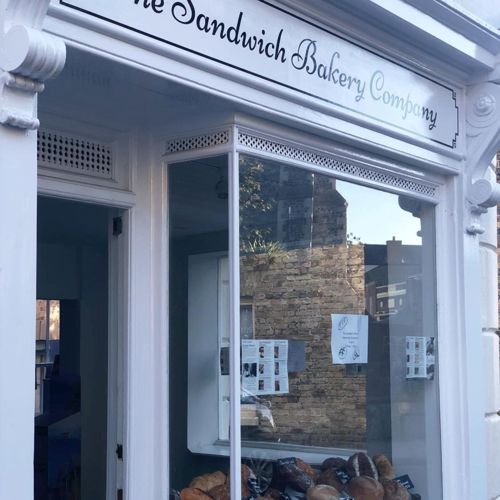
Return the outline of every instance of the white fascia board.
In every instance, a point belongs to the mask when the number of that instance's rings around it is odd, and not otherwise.
[[[81,24],[73,23],[74,17],[54,17],[49,15],[46,19],[45,30],[64,39],[68,46],[92,53],[168,79],[228,100],[251,110],[253,114],[266,117],[283,124],[331,138],[333,133],[337,140],[348,145],[355,145],[367,152],[382,154],[414,167],[427,169],[437,173],[458,174],[461,168],[464,156],[463,143],[455,151],[426,141],[421,141],[409,136],[399,136],[376,124],[362,123],[354,116],[327,113],[312,103],[303,102],[290,93],[278,95],[275,89],[264,84],[258,87],[251,87],[237,75],[226,76],[217,74],[208,63],[188,59],[182,60],[173,52],[168,59],[163,55],[165,48],[150,41],[125,33],[122,41],[113,26],[88,18],[83,18]],[[461,131],[464,124],[460,123]]]
[[[477,29],[473,23],[462,27],[463,31],[458,31],[459,26],[447,25],[440,19],[433,17],[421,7],[428,2],[422,1],[418,3],[419,8],[399,0],[362,0],[356,3],[356,11],[361,12],[363,8],[371,17],[374,23],[379,22],[400,32],[404,30],[407,37],[407,41],[412,40],[423,48],[427,48],[430,53],[437,50],[452,55],[457,62],[461,60],[465,66],[474,65],[485,70],[495,68],[495,55],[500,49],[500,38],[495,46],[490,46],[490,51],[475,41],[473,35]],[[450,22],[452,18],[452,11],[450,10]]]

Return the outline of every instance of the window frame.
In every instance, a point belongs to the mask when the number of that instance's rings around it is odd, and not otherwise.
[[[239,219],[239,156],[243,154],[299,168],[330,177],[402,196],[404,201],[403,210],[416,210],[421,200],[438,207],[441,200],[441,191],[446,182],[446,178],[429,170],[422,171],[410,165],[404,165],[373,155],[362,153],[356,148],[351,148],[283,127],[239,115],[231,124],[220,127],[214,126],[207,130],[181,134],[166,141],[166,152],[163,157],[165,168],[182,162],[222,155],[228,155],[229,263],[230,386],[230,401],[239,401],[230,405],[230,442],[218,440],[202,451],[190,451],[230,456],[231,498],[241,498],[241,479],[239,471],[242,456],[249,458],[261,458],[264,450],[273,448],[275,458],[285,458],[298,452],[306,460],[316,463],[331,455],[347,457],[357,450],[290,445],[263,444],[256,446],[241,441],[241,419],[239,402],[241,391],[240,368],[240,349],[234,347],[240,345],[240,308]],[[216,142],[213,138],[223,133],[227,133],[227,141]],[[340,171],[324,165],[335,165],[337,161]],[[436,331],[440,331],[441,321],[437,320]],[[437,222],[438,214],[437,209],[433,219]],[[436,266],[436,281],[439,279]]]

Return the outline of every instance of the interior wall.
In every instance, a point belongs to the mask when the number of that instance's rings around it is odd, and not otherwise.
[[[229,458],[193,454],[187,448],[187,440],[188,404],[187,400],[188,334],[188,255],[200,254],[228,250],[228,235],[227,231],[218,232],[177,239],[172,241],[170,255],[170,348],[169,355],[170,377],[170,472],[171,488],[179,490],[187,486],[193,477],[201,474],[218,470],[229,472]]]
[[[81,496],[82,500],[106,499],[107,390],[108,324],[108,261],[107,238],[107,209],[68,202],[40,199],[38,216],[39,224],[37,253],[37,298],[68,300],[62,307],[62,314],[68,314],[61,322],[61,353],[68,356],[61,362],[68,370],[81,376],[81,463],[82,477]],[[75,325],[75,317],[79,324],[79,335],[66,329]],[[70,298],[73,306],[68,308]]]

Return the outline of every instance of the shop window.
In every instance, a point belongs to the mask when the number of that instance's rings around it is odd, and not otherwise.
[[[341,180],[327,174],[240,153],[238,198],[239,250],[232,263],[239,269],[240,304],[233,304],[233,315],[239,315],[239,331],[230,331],[231,304],[229,242],[231,229],[229,224],[207,236],[193,236],[210,206],[213,210],[218,184],[228,174],[222,158],[181,162],[170,167],[170,187],[183,192],[182,177],[191,170],[191,179],[208,178],[203,196],[195,186],[191,199],[177,202],[172,190],[173,249],[181,248],[187,263],[187,434],[185,442],[190,453],[181,472],[171,472],[172,484],[180,489],[191,482],[189,471],[212,472],[218,468],[227,474],[230,446],[239,448],[244,464],[254,472],[255,494],[303,496],[310,485],[330,484],[346,497],[351,496],[359,474],[372,476],[371,486],[380,490],[383,480],[400,482],[389,484],[396,489],[406,486],[424,498],[441,498],[440,445],[434,253],[434,208],[425,202],[414,203],[410,213],[399,196]],[[191,234],[182,236],[174,224],[199,204],[200,210],[189,222]],[[236,441],[230,427],[230,414],[239,405],[241,439]],[[236,374],[230,371],[230,345],[238,345],[241,363]],[[238,400],[230,401],[231,379],[240,392]],[[232,209],[226,204],[221,204],[214,220]],[[172,332],[173,346],[183,337],[181,330]],[[179,289],[177,260],[171,278]],[[171,351],[172,367],[179,361],[178,351]],[[242,477],[242,489],[246,491],[248,478]],[[179,452],[171,461],[181,464]]]
[[[271,486],[284,494],[293,494],[316,482],[329,484],[348,494],[347,478],[357,474],[352,464],[366,461],[364,474],[378,477],[382,470],[370,472],[371,457],[392,462],[391,476],[410,476],[415,490],[427,498],[440,498],[440,447],[437,381],[434,365],[435,325],[433,208],[424,204],[418,214],[402,211],[397,196],[340,181],[328,176],[254,157],[240,155],[240,296],[253,296],[254,331],[252,340],[242,339],[242,366],[257,366],[256,370],[246,370],[242,377],[241,426],[242,453],[249,458],[272,461],[275,465]],[[321,473],[321,465],[328,461],[337,465]],[[295,348],[299,340],[306,345],[300,353]],[[301,366],[290,370],[299,355]],[[254,411],[257,421],[249,419]],[[305,464],[317,470],[311,472]]]

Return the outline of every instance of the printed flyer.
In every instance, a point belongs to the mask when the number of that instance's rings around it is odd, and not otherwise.
[[[333,364],[359,364],[368,362],[368,316],[364,315],[346,314],[331,314],[332,324],[332,334],[331,338],[332,360]]]
[[[406,358],[407,362],[406,379],[424,379],[431,380],[434,378],[435,360],[435,337],[407,336],[406,339]]]
[[[289,390],[288,383],[288,340],[242,340],[242,352],[241,356],[242,370],[242,388],[250,393],[257,395],[272,395],[287,394]]]

